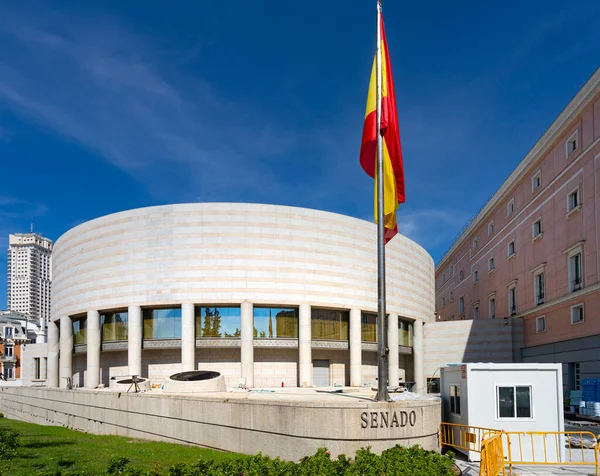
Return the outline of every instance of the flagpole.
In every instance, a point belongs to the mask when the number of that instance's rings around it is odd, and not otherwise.
[[[377,126],[377,240],[378,266],[378,303],[377,326],[378,358],[378,381],[376,401],[389,401],[387,386],[387,366],[386,325],[386,296],[385,273],[384,210],[383,161],[383,139],[381,135],[382,76],[382,52],[381,11],[381,0],[377,0],[377,37],[376,68],[377,110],[376,114]]]

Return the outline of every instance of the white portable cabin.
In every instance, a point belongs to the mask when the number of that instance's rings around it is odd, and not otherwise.
[[[469,363],[449,366],[441,369],[442,421],[447,423],[501,430],[509,432],[564,432],[562,373],[562,364],[522,364]],[[511,449],[513,461],[540,461],[546,450],[547,461],[564,462],[565,440],[563,436],[549,434],[546,438],[546,446],[542,436],[511,435]],[[475,430],[462,431],[462,437],[458,427],[453,429],[455,441],[463,440],[462,446],[473,448],[483,432]],[[476,451],[455,449],[463,453],[472,461],[480,461],[480,453]],[[508,452],[507,441],[503,436],[505,456]]]

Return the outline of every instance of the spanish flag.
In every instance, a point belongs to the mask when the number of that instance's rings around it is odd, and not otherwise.
[[[401,203],[405,202],[404,174],[395,96],[392,71],[384,28],[383,17],[381,17],[381,43],[382,90],[381,133],[383,140],[383,165],[384,209],[385,243],[391,240],[398,231],[396,217],[396,211]],[[370,79],[360,155],[361,166],[370,177],[375,178],[375,223],[378,217],[377,204],[376,156],[377,152],[377,75],[375,58]]]

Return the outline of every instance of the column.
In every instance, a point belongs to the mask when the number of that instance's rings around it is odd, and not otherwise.
[[[135,375],[142,376],[142,349],[143,323],[141,307],[133,305],[128,307],[128,361],[129,375]]]
[[[41,357],[40,358],[40,379],[45,380],[47,380],[47,358]]]
[[[312,374],[311,370],[312,366],[311,327],[311,306],[306,304],[301,304],[299,307],[299,387],[312,387]]]
[[[195,370],[195,311],[193,303],[184,303],[182,306],[182,327],[181,350],[181,368],[183,372]]]
[[[424,375],[424,328],[423,330],[424,323],[420,320],[415,320],[413,327],[413,331],[414,335],[413,340],[413,352],[414,370],[415,388],[417,393],[426,393],[427,391]]]
[[[357,309],[350,309],[349,335],[350,355],[350,385],[354,387],[362,387],[362,364],[361,325],[361,310]]]
[[[389,351],[388,358],[388,384],[391,386],[397,386],[399,382],[399,352],[398,321],[398,315],[390,314],[388,317],[388,321],[387,338]]]
[[[71,379],[72,383],[72,365],[73,343],[73,330],[71,318],[68,316],[62,316],[60,319],[60,339],[59,343],[60,359],[59,385],[62,389],[67,387],[67,379]]]
[[[100,382],[100,357],[101,345],[100,322],[99,312],[95,310],[89,310],[87,313],[87,369],[85,387],[88,388],[97,388]]]
[[[253,313],[253,303],[247,302],[243,302],[241,305],[241,374],[247,387],[254,387],[254,366],[253,343],[254,336]]]
[[[57,388],[59,385],[59,328],[56,322],[50,320],[48,323],[47,364],[47,372],[46,383],[48,388]]]

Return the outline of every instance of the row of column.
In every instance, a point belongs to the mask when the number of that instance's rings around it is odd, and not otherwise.
[[[60,339],[58,326],[52,320],[48,326],[48,343],[47,386],[52,387],[66,387],[68,378],[72,377],[73,334],[71,317],[63,316],[60,320]],[[248,387],[254,387],[254,336],[253,303],[243,302],[241,306],[241,375]],[[303,303],[299,308],[299,357],[299,387],[312,387],[311,306]],[[101,343],[100,320],[99,312],[94,310],[87,313],[87,373],[85,387],[96,388],[100,382],[100,359]],[[142,350],[143,328],[142,311],[140,306],[128,306],[128,375],[142,375]],[[349,327],[350,367],[350,386],[363,386],[362,374],[361,309],[351,309]],[[194,303],[183,303],[182,308],[181,371],[195,370],[195,354],[196,344]],[[388,373],[388,381],[395,386],[399,380],[398,316],[393,314],[388,317],[387,336],[389,350]],[[413,326],[413,351],[414,377],[417,390],[422,392],[426,388],[424,378],[423,321],[415,320]]]

